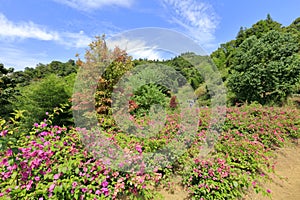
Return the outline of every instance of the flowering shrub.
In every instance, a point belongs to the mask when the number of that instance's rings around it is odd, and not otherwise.
[[[13,154],[11,149],[1,152],[0,167],[0,179],[2,179],[0,186],[1,190],[0,195],[16,199],[105,199],[109,198],[114,199],[121,195],[141,195],[147,197],[151,197],[154,195],[149,193],[146,187],[150,182],[154,184],[160,180],[160,175],[154,172],[151,176],[148,174],[133,174],[115,171],[107,167],[99,160],[94,159],[88,151],[84,147],[80,141],[80,137],[76,129],[69,129],[56,126],[50,126],[45,122],[39,124],[35,124],[32,132],[20,141],[19,153],[16,156],[17,162],[10,162],[10,158]],[[6,131],[1,131],[1,137]]]
[[[227,117],[218,141],[215,145],[215,149],[206,160],[197,154],[202,150],[194,147],[190,154],[186,155],[183,163],[191,163],[187,169],[181,173],[184,178],[184,184],[190,189],[192,199],[234,199],[242,197],[243,193],[253,187],[256,192],[263,192],[263,194],[270,195],[271,191],[269,189],[265,190],[259,184],[267,179],[266,173],[273,171],[275,166],[271,159],[273,153],[273,149],[283,146],[285,140],[299,138],[300,117],[299,110],[287,107],[283,108],[269,107],[264,107],[257,105],[252,105],[248,106],[227,108]],[[202,141],[207,129],[207,121],[209,114],[208,110],[204,110],[203,115],[207,117],[201,119],[200,128],[202,131],[197,142]],[[196,147],[198,146],[196,141]]]
[[[260,183],[267,178],[266,174],[274,168],[271,158],[273,150],[282,146],[286,140],[299,138],[300,114],[299,110],[288,107],[279,108],[273,107],[262,107],[258,105],[227,108],[227,117],[214,149],[207,157],[201,156],[202,146],[209,131],[210,111],[204,108],[200,112],[199,129],[185,153],[181,155],[176,155],[174,162],[166,163],[165,167],[160,167],[154,164],[146,167],[153,169],[152,171],[122,171],[111,167],[100,158],[95,156],[84,146],[82,141],[90,139],[90,146],[99,144],[91,142],[96,139],[82,134],[78,128],[68,128],[51,125],[50,120],[46,120],[40,123],[35,123],[30,132],[26,133],[19,129],[17,125],[7,124],[4,120],[0,120],[0,199],[98,199],[120,199],[129,197],[133,199],[157,199],[162,197],[155,191],[155,187],[163,183],[168,183],[172,174],[178,174],[182,176],[182,182],[188,189],[191,199],[233,199],[242,197],[245,192],[252,188],[257,192],[261,191],[267,194],[272,194],[269,189],[262,189]],[[126,134],[117,129],[111,128],[104,131],[106,138],[129,153],[128,166],[139,169],[139,159],[149,152],[154,152],[168,144],[172,144],[173,140],[180,132],[179,115],[174,113],[168,115],[162,129],[154,137],[142,138]],[[142,126],[149,123],[146,117],[142,119],[131,119],[138,125]]]

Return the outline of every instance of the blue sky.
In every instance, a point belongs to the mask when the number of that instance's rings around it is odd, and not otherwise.
[[[83,58],[85,50],[96,35],[106,34],[108,38],[116,34],[133,29],[147,27],[157,27],[170,29],[184,34],[202,46],[205,51],[209,53],[216,49],[222,43],[234,39],[241,26],[249,27],[260,19],[265,19],[269,12],[272,18],[287,27],[293,20],[300,16],[300,5],[298,0],[266,0],[262,1],[254,0],[183,0],[0,0],[0,62],[7,67],[13,67],[18,70],[28,67],[33,67],[40,62],[45,64],[55,60],[65,62],[71,59],[76,59],[74,54],[79,53]],[[143,56],[151,58],[153,52],[144,52]]]

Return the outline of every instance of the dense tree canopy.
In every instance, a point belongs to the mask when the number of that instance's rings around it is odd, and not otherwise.
[[[290,26],[284,27],[279,23],[274,21],[269,14],[265,20],[260,20],[249,28],[241,28],[235,39],[223,44],[215,51],[210,56],[220,71],[223,79],[229,88],[228,98],[230,103],[250,101],[257,101],[264,104],[271,102],[281,104],[291,93],[295,92],[293,88],[297,87],[299,77],[297,68],[300,43],[299,18],[294,21]]]
[[[229,77],[228,84],[229,89],[235,94],[238,101],[250,101],[248,102],[257,101],[263,104],[274,102],[275,103],[283,102],[294,90],[294,86],[299,82],[300,72],[300,57],[297,53],[299,50],[299,45],[297,44],[297,40],[292,34],[275,31],[270,31],[259,38],[252,36],[245,40],[238,48],[234,56],[234,60],[232,69],[232,73]]]
[[[46,116],[46,112],[52,113],[55,107],[59,107],[63,104],[67,104],[71,98],[73,85],[75,76],[71,76],[66,78],[59,77],[54,74],[52,74],[39,81],[33,82],[30,85],[20,88],[20,94],[17,98],[17,101],[14,102],[14,107],[18,110],[24,110],[25,119],[24,120],[24,125],[29,127],[34,123],[43,120]],[[59,124],[59,120],[55,123]]]

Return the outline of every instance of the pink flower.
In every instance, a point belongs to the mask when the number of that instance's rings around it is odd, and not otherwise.
[[[135,149],[140,153],[142,153],[142,146],[140,145],[136,145]]]
[[[53,178],[55,179],[53,180],[55,180],[59,179],[60,175],[60,172],[59,174],[55,174]]]
[[[30,190],[32,186],[33,181],[31,179],[28,184],[26,186],[26,190]]]
[[[55,184],[54,182],[49,188],[49,192],[52,193],[56,185]]]
[[[9,131],[5,130],[1,132],[0,131],[0,136],[3,136],[4,137],[7,133]]]
[[[102,194],[101,193],[101,191],[100,190],[96,190],[95,194],[98,195]]]
[[[73,182],[72,185],[73,189],[74,188],[77,186],[77,182]]]
[[[271,193],[271,190],[269,189],[267,189],[267,193]]]
[[[254,180],[252,183],[253,187],[256,187],[256,182]]]

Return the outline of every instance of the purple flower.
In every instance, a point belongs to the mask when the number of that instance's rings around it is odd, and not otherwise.
[[[101,189],[103,194],[106,196],[109,194],[109,190],[107,188],[103,188]]]
[[[267,189],[267,193],[271,193],[271,190],[269,189]]]

